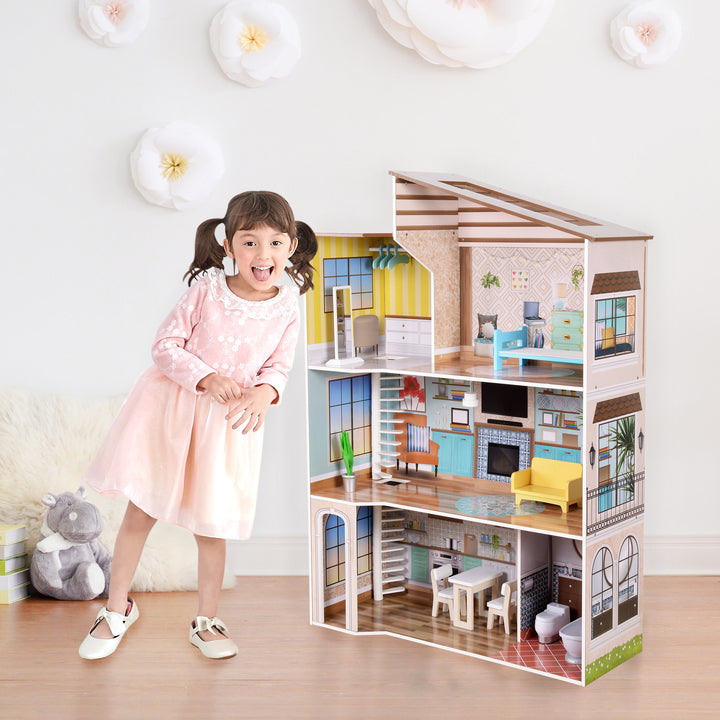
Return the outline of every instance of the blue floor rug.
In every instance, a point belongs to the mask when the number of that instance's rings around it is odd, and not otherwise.
[[[536,514],[545,510],[545,503],[526,500],[522,500],[520,505],[516,505],[514,497],[490,495],[472,496],[462,498],[456,502],[456,509],[464,514],[479,517],[499,517]]]

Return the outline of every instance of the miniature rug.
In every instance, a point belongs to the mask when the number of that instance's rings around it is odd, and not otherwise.
[[[464,514],[479,517],[499,517],[536,514],[545,510],[545,504],[536,501],[522,500],[520,505],[516,505],[514,497],[508,497],[500,495],[486,495],[482,496],[471,496],[462,498],[456,502],[456,509]]]

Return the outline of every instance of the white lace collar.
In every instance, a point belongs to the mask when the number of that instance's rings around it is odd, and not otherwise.
[[[229,288],[224,270],[217,268],[209,268],[203,278],[208,285],[211,296],[216,300],[221,302],[229,309],[243,310],[251,315],[257,315],[263,317],[274,315],[279,312],[284,313],[290,305],[294,306],[299,292],[297,288],[284,285],[278,287],[278,292],[274,297],[260,301],[254,301],[243,299],[232,292]]]

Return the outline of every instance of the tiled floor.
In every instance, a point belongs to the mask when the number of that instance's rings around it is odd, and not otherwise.
[[[519,643],[500,652],[493,657],[510,663],[543,671],[552,674],[578,681],[581,681],[581,665],[567,663],[565,659],[566,651],[561,641],[546,645],[539,642],[536,637]]]

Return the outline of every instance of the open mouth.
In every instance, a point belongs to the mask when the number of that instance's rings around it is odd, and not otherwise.
[[[252,272],[255,279],[260,282],[265,282],[269,281],[272,275],[273,270],[273,266],[252,266]]]

